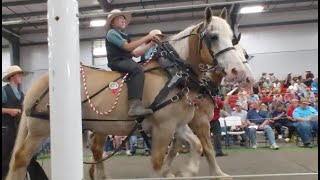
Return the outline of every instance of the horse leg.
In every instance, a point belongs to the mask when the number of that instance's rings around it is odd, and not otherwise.
[[[193,176],[197,174],[199,170],[200,160],[201,154],[203,150],[200,140],[198,138],[192,131],[188,125],[184,125],[186,126],[177,129],[176,136],[177,137],[185,142],[189,145],[190,152],[189,153],[188,162],[187,162],[185,167],[181,168],[176,175],[179,176],[185,177],[189,177]]]
[[[163,168],[164,168],[163,173],[165,177],[174,177],[174,175],[171,171],[172,162],[177,155],[179,151],[180,153],[182,143],[179,138],[175,136],[175,137],[171,143],[167,157],[165,161],[165,164]]]
[[[151,156],[151,160],[153,167],[154,172],[155,172],[154,176],[166,176],[166,175],[170,176],[169,174],[165,174],[162,170],[161,172],[163,166],[164,160],[168,146],[174,134],[175,128],[175,126],[171,124],[166,125],[161,124],[162,127],[165,127],[165,129],[158,126],[154,126],[152,129],[152,143]]]
[[[209,167],[209,172],[211,176],[217,175],[220,176],[229,176],[229,175],[223,172],[220,168],[216,160],[215,151],[212,144],[210,133],[210,125],[208,119],[205,115],[196,114],[195,119],[192,120],[189,124],[190,128],[192,129],[199,139],[200,140],[203,147],[203,152],[205,157],[206,157]]]
[[[21,119],[18,135],[15,146],[10,163],[10,168],[6,180],[24,180],[26,173],[27,167],[31,159],[40,147],[44,141],[48,138],[49,134],[49,123],[50,122],[32,118],[29,118],[28,125],[27,124],[27,120],[24,115]]]
[[[106,139],[106,135],[98,134],[94,133],[92,140],[91,149],[93,156],[94,161],[98,161],[102,159],[103,152],[104,148],[104,144]],[[97,179],[105,179],[107,178],[105,174],[104,167],[104,162],[100,162],[102,163],[95,164],[90,166],[89,173],[90,177],[92,180]]]

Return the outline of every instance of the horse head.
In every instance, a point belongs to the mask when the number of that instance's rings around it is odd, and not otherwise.
[[[219,16],[213,16],[212,13],[211,8],[207,7],[204,14],[204,21],[199,24],[199,29],[198,34],[199,32],[201,38],[205,44],[211,56],[213,61],[211,64],[214,66],[220,66],[224,68],[225,76],[225,81],[231,83],[238,83],[246,81],[246,68],[243,63],[245,60],[244,56],[238,54],[239,53],[233,45],[234,34],[226,20],[227,18],[227,12],[226,8],[223,9]]]

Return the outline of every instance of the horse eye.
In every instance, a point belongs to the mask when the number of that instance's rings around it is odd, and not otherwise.
[[[210,37],[212,41],[218,40],[218,34],[214,34]]]

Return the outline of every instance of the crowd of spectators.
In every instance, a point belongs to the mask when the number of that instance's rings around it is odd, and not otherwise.
[[[222,151],[221,139],[222,140],[221,132],[230,131],[244,131],[245,133],[240,135],[241,138],[240,143],[241,146],[249,146],[255,149],[258,147],[257,138],[257,132],[262,131],[266,137],[271,149],[277,150],[279,147],[276,141],[283,140],[287,143],[293,140],[293,136],[297,136],[301,138],[304,147],[312,147],[310,142],[314,133],[318,133],[318,79],[309,71],[305,71],[307,72],[305,80],[302,76],[292,77],[290,72],[284,81],[281,81],[275,77],[274,73],[263,73],[258,82],[254,84],[252,88],[248,89],[243,89],[239,88],[235,94],[231,95],[226,95],[232,90],[232,86],[227,84],[221,87],[220,95],[216,97],[217,106],[214,110],[214,116],[210,122],[213,144],[216,152],[216,156],[226,156],[227,154]],[[126,154],[130,156],[136,154],[137,148],[143,148],[146,156],[150,155],[150,151],[141,137],[132,136],[125,146]],[[123,136],[107,136],[104,149],[104,156],[106,156],[120,145]],[[235,127],[226,127],[222,128],[218,118],[223,118],[230,116],[237,116],[241,118],[242,125]],[[238,140],[237,136],[227,138],[228,145],[232,140]],[[88,134],[87,147],[91,146],[91,138]],[[288,133],[284,133],[284,127],[288,129]]]
[[[250,146],[255,149],[257,148],[257,142],[256,137],[257,131],[263,131],[269,143],[271,149],[280,149],[275,140],[284,139],[285,142],[289,142],[293,140],[293,136],[297,136],[301,138],[304,147],[311,147],[310,142],[314,133],[318,133],[318,79],[309,71],[305,71],[307,72],[305,80],[302,76],[292,77],[290,72],[286,79],[281,84],[280,80],[275,77],[273,73],[269,73],[269,77],[267,73],[263,73],[257,84],[256,82],[251,89],[239,89],[237,93],[233,95],[229,95],[223,94],[225,101],[225,106],[229,106],[229,114],[240,117],[242,121],[240,128],[230,128],[233,129],[237,129],[237,131],[245,131],[245,134],[241,135],[242,139],[240,145],[250,142]],[[288,133],[284,134],[284,126],[288,131]]]

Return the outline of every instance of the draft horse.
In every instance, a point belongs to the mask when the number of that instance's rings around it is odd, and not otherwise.
[[[197,173],[202,149],[200,141],[188,126],[194,115],[196,107],[184,102],[188,98],[196,98],[199,93],[197,90],[184,91],[188,86],[180,88],[176,87],[170,91],[165,100],[175,100],[166,106],[158,110],[151,115],[146,117],[142,123],[143,129],[152,133],[152,142],[151,161],[155,176],[164,175],[163,166],[167,147],[175,133],[180,133],[190,146],[190,153],[192,158],[186,165],[189,170],[195,168],[191,174]],[[23,105],[23,110],[18,133],[10,163],[10,168],[6,180],[23,180],[27,166],[31,158],[36,152],[43,142],[50,134],[49,111],[48,107],[49,101],[49,96],[47,91],[49,84],[49,75],[45,74],[36,80],[27,93]],[[103,91],[96,95],[91,101],[92,104],[86,103],[82,103],[83,128],[88,129],[107,134],[114,134],[122,136],[126,136],[130,131],[136,125],[134,121],[127,116],[128,109],[127,90],[126,86],[122,86],[122,96],[119,97],[117,107],[111,113],[100,112],[101,109],[109,106],[110,102],[117,97],[109,91]],[[205,36],[210,51],[216,52],[216,62],[224,69],[226,81],[237,82],[245,79],[245,68],[238,53],[232,48],[232,40],[233,34],[231,28],[223,18],[212,16],[212,12],[210,8],[206,8],[205,15],[201,31]],[[145,84],[143,92],[143,104],[147,106],[151,105],[158,94],[169,80],[166,70],[158,69],[159,64],[154,61],[147,64],[143,69],[158,68],[145,74]],[[87,91],[91,95],[104,87],[107,82],[112,82],[121,75],[117,72],[109,72],[86,67],[82,68],[86,73]],[[189,43],[188,42],[190,36],[171,44],[179,55],[181,59],[188,63]],[[190,27],[173,37],[177,39],[189,34],[194,27]],[[193,61],[193,67],[198,67],[199,64],[212,65],[212,61],[208,62],[201,60]],[[82,101],[87,98],[84,88],[82,86],[81,91]],[[190,71],[183,71],[184,77],[191,77]],[[202,74],[193,73],[194,77],[199,80]],[[181,98],[173,98],[182,93]],[[93,103],[95,111],[91,108]]]

